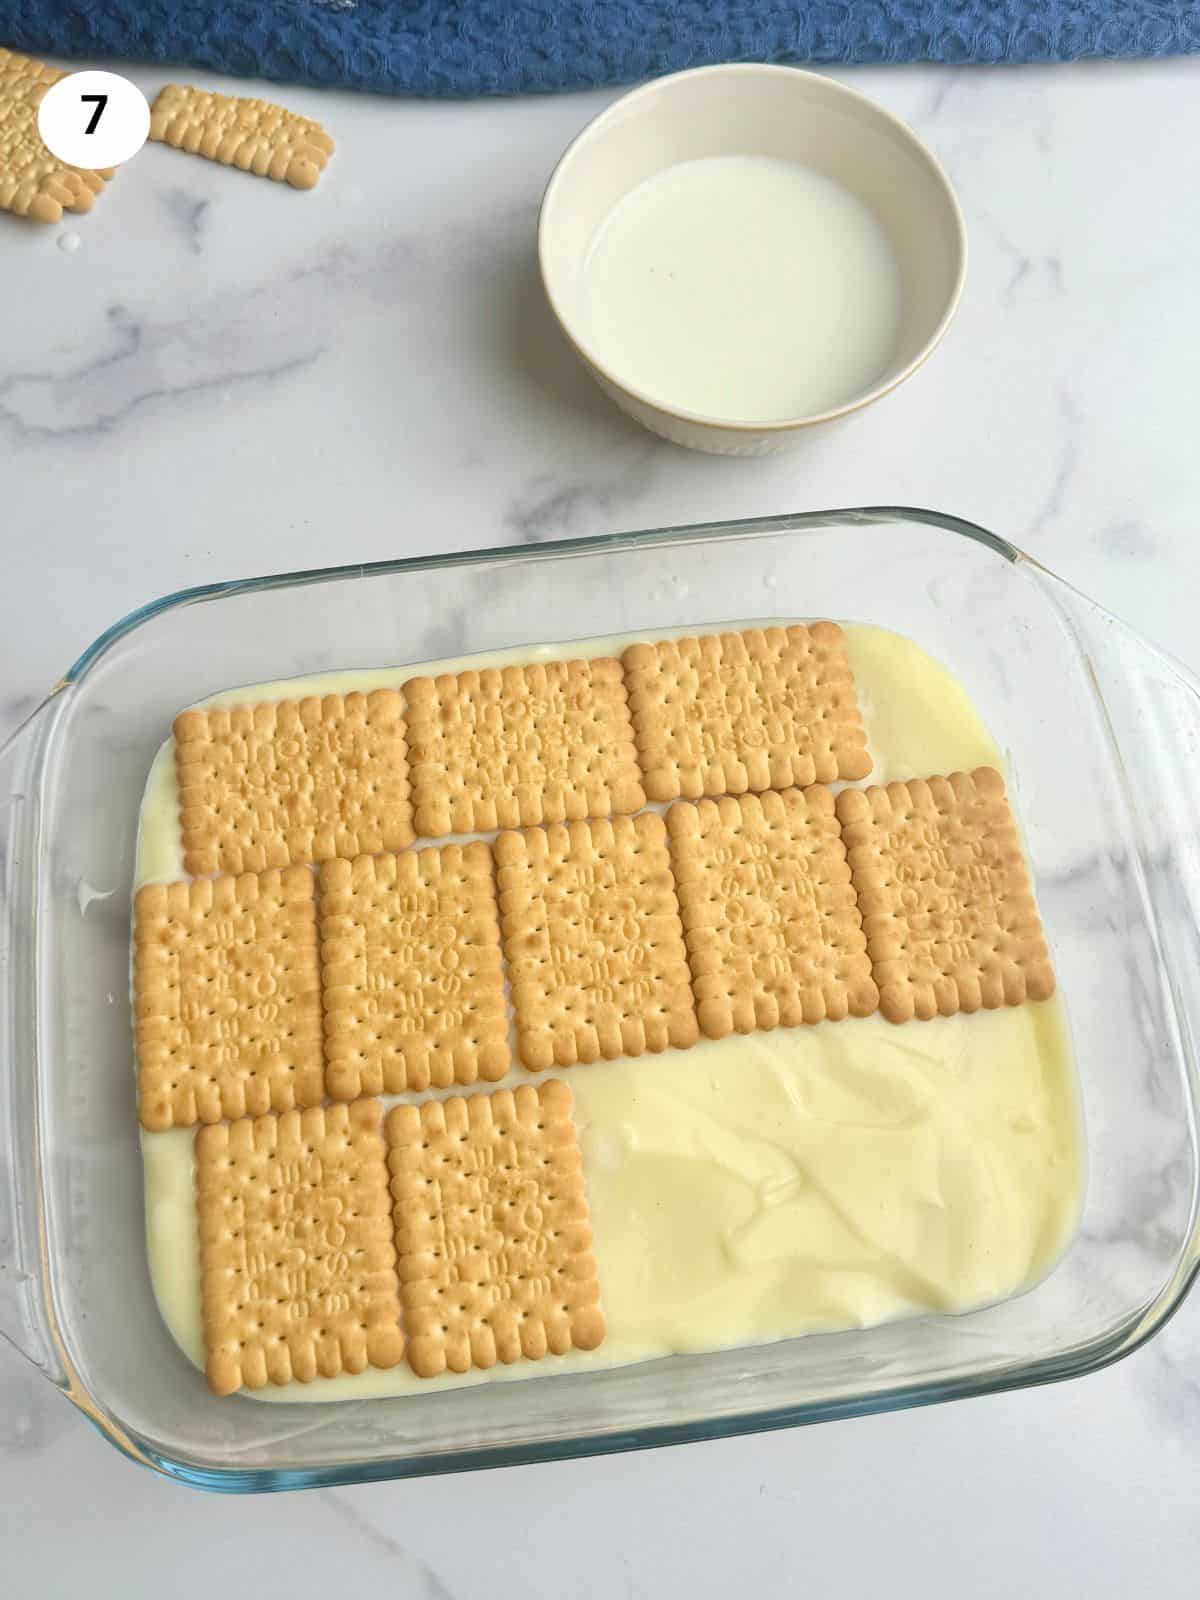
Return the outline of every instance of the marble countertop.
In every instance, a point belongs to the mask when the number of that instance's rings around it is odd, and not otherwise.
[[[863,503],[924,504],[979,521],[1017,542],[1198,669],[1200,465],[1196,439],[1196,286],[1200,279],[1200,61],[1025,70],[876,69],[845,76],[913,124],[948,166],[967,213],[972,259],[964,306],[943,348],[896,396],[773,461],[693,456],[641,433],[593,389],[551,324],[534,273],[534,224],[541,187],[563,145],[609,97],[424,106],[289,90],[287,103],[324,119],[340,148],[318,191],[305,197],[154,146],[141,153],[89,216],[41,231],[0,216],[0,460],[6,581],[0,589],[0,735],[9,729],[107,623],[151,597],[189,584],[293,568],[700,520]],[[11,1349],[0,1347],[0,1536],[8,1594],[57,1597],[105,1579],[125,1597],[253,1592],[263,1600],[385,1584],[394,1596],[822,1594],[1193,1596],[1200,1562],[1200,1304],[1192,1303],[1141,1353],[1077,1383],[903,1414],[631,1456],[419,1482],[231,1501],[184,1490],[125,1463]],[[149,94],[166,76],[130,71]]]

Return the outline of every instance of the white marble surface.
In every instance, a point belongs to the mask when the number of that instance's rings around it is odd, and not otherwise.
[[[1199,668],[1194,619],[1200,573],[1196,286],[1200,279],[1200,61],[1065,69],[864,71],[851,76],[929,139],[959,187],[971,234],[972,266],[962,313],[939,355],[893,398],[776,462],[693,457],[641,434],[592,389],[553,330],[534,279],[533,228],[540,189],[563,143],[606,99],[599,96],[492,105],[422,106],[292,91],[288,103],[324,118],[340,149],[318,192],[304,197],[153,146],[121,173],[93,215],[41,232],[0,216],[0,464],[6,581],[0,588],[0,732],[10,727],[108,621],[157,594],[193,583],[294,567],[776,511],[878,502],[926,504],[980,520],[1022,545]],[[8,1348],[0,1348],[0,1539],[6,1594],[62,1596],[103,1580],[122,1596],[355,1593],[384,1583],[395,1596],[746,1594],[1193,1596],[1200,1567],[1200,1304],[1190,1304],[1147,1349],[1077,1384],[912,1413],[633,1456],[440,1480],[236,1501],[184,1491],[124,1462]],[[150,92],[164,75],[130,73]]]

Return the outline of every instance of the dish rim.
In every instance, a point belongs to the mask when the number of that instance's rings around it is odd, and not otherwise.
[[[858,1415],[881,1413],[1061,1381],[1102,1369],[1136,1350],[1171,1319],[1200,1277],[1200,1241],[1193,1218],[1192,1231],[1175,1265],[1155,1295],[1098,1340],[1061,1348],[1033,1362],[1017,1362],[981,1378],[916,1381],[866,1396],[791,1403],[752,1412],[638,1426],[617,1432],[474,1447],[449,1454],[427,1452],[311,1469],[223,1468],[171,1456],[109,1414],[76,1370],[64,1345],[58,1341],[63,1391],[121,1453],[173,1479],[216,1492],[246,1493],[406,1478],[613,1453],[780,1429]],[[174,609],[258,591],[501,562],[560,560],[605,552],[836,527],[862,527],[905,520],[977,543],[1009,563],[1031,566],[1065,590],[1081,593],[1019,547],[977,523],[942,512],[906,506],[852,507],[589,536],[534,545],[519,544],[298,570],[181,588],[131,611],[100,633],[0,748],[2,755],[58,696],[82,682],[121,639]],[[1191,681],[1188,671],[1132,630],[1125,630],[1148,652]],[[1083,595],[1087,605],[1108,616],[1095,602]]]

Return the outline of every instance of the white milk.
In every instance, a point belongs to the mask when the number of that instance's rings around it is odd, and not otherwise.
[[[898,328],[901,293],[897,265],[882,227],[860,200],[828,178],[802,165],[766,156],[731,156],[685,162],[649,178],[620,201],[598,229],[583,269],[583,311],[591,348],[613,374],[661,404],[728,420],[764,423],[818,413],[840,406],[872,386],[888,366]]]

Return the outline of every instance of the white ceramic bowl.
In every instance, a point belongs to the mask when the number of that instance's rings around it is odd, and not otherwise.
[[[805,428],[855,411],[894,389],[920,365],[941,339],[957,307],[966,271],[966,241],[963,220],[951,186],[935,158],[904,124],[862,95],[830,79],[797,69],[756,63],[701,68],[657,80],[624,96],[593,121],[568,148],[548,183],[539,218],[539,262],[548,300],[564,331],[601,387],[628,413],[654,432],[685,446],[722,454],[755,455],[771,453],[794,445]],[[591,348],[580,310],[584,261],[601,224],[624,195],[652,176],[683,161],[727,155],[766,155],[802,163],[844,186],[868,207],[885,230],[899,268],[902,295],[900,329],[890,363],[873,386],[830,411],[765,423],[745,423],[662,405],[614,372]]]

